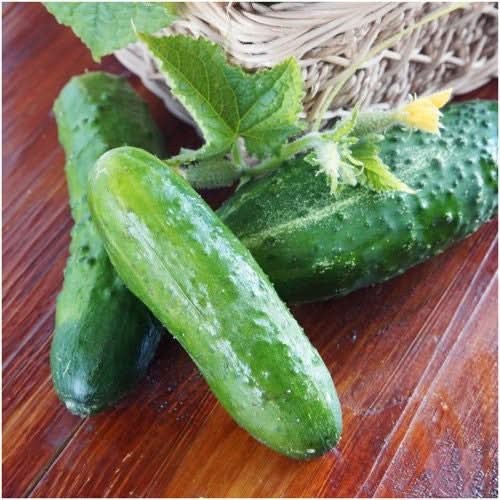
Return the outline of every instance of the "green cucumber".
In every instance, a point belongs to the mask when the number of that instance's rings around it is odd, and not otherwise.
[[[144,373],[155,352],[162,328],[155,323],[147,309],[126,288],[114,271],[90,216],[86,195],[88,173],[101,154],[114,147],[127,144],[140,146],[158,154],[163,152],[161,137],[144,102],[123,79],[101,72],[94,72],[73,78],[62,90],[54,105],[59,137],[66,154],[65,170],[68,184],[72,217],[75,223],[71,235],[70,254],[65,271],[63,288],[57,299],[55,330],[51,348],[51,371],[56,393],[71,412],[83,416],[97,412],[111,405],[125,395]]]
[[[497,145],[498,123],[497,102],[477,101],[448,106],[444,112],[441,135],[433,135],[396,128],[386,132],[381,154],[382,158],[402,180],[418,191],[415,195],[397,192],[377,193],[362,187],[346,188],[336,197],[331,195],[325,177],[301,159],[289,162],[273,174],[245,185],[217,211],[219,217],[240,239],[270,278],[281,297],[291,303],[310,301],[348,294],[359,288],[386,280],[429,258],[469,235],[494,216],[497,210]]]
[[[89,202],[94,219],[116,270],[132,292],[143,301],[189,353],[218,399],[237,423],[266,445],[288,456],[303,459],[320,455],[335,445],[341,432],[341,410],[331,377],[320,357],[249,252],[220,221],[215,214],[184,179],[151,154],[136,148],[117,148],[100,157],[89,177]]]

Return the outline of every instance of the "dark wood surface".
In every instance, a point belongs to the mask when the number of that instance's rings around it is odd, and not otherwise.
[[[199,141],[191,129],[168,114],[159,100],[145,91],[140,82],[109,56],[98,67],[71,31],[58,25],[39,4],[9,4],[3,6],[3,496],[497,496],[497,226],[494,221],[442,255],[382,285],[362,290],[342,299],[292,308],[294,313],[333,374],[343,406],[345,431],[339,447],[320,459],[304,463],[287,459],[263,447],[237,426],[215,400],[189,358],[171,338],[164,339],[147,377],[118,408],[86,420],[73,416],[59,403],[51,384],[48,356],[54,318],[54,302],[61,285],[71,226],[63,167],[65,158],[59,146],[51,106],[60,89],[71,76],[99,67],[129,77],[134,86],[147,98],[156,119],[169,138],[172,154],[181,146],[195,146]],[[469,96],[496,98],[496,81]],[[210,193],[209,200],[214,207],[227,193]]]

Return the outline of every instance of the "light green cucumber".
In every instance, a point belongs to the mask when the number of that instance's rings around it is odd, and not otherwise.
[[[184,179],[152,155],[139,149],[126,147],[113,150],[100,157],[89,178],[89,202],[94,219],[116,270],[130,289],[170,331],[191,356],[220,402],[237,422],[259,440],[275,450],[292,457],[304,459],[321,455],[337,443],[341,430],[341,410],[331,377],[324,363],[251,255]]]
[[[290,161],[273,174],[245,185],[218,210],[219,217],[240,239],[270,278],[282,298],[290,302],[312,301],[346,294],[359,288],[386,280],[435,255],[474,232],[497,213],[497,146],[498,124],[497,102],[477,101],[447,106],[444,112],[441,135],[434,135],[395,128],[385,133],[381,156],[399,178],[416,190],[416,194],[393,192],[376,193],[363,187],[346,188],[338,196],[332,196],[325,177],[301,159]]]
[[[54,105],[59,137],[66,154],[65,170],[68,184],[72,216],[75,222],[71,235],[70,254],[65,271],[63,288],[57,299],[55,330],[51,348],[51,370],[55,389],[60,399],[73,413],[83,416],[95,413],[111,405],[127,393],[144,373],[155,352],[161,331],[144,305],[131,294],[114,271],[90,216],[86,195],[88,173],[101,154],[114,147],[126,144],[137,145],[158,154],[163,153],[162,140],[145,104],[124,79],[100,72],[94,72],[73,78],[62,90]]]

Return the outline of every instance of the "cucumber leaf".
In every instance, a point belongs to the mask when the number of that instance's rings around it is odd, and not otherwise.
[[[276,153],[287,139],[301,131],[298,121],[302,110],[303,84],[299,67],[295,59],[290,58],[270,69],[258,71],[252,74],[245,72],[241,68],[228,63],[222,50],[219,46],[206,40],[179,35],[159,38],[142,33],[138,35],[155,57],[173,93],[191,114],[202,132],[206,143],[199,151],[184,151],[174,160],[193,161],[227,153],[239,138],[243,138],[247,151],[259,158]]]
[[[137,39],[133,26],[141,32],[151,33],[168,26],[176,19],[177,4],[163,2],[159,3],[149,2],[45,2],[44,5],[49,12],[54,15],[58,22],[72,28],[74,32],[87,46],[91,51],[94,60],[99,61],[101,57],[126,46]]]
[[[364,167],[364,172],[366,183],[373,191],[400,191],[414,194],[416,192],[395,176],[379,156],[380,149],[376,143],[364,141],[354,144],[351,148],[351,153],[354,158],[362,163]]]

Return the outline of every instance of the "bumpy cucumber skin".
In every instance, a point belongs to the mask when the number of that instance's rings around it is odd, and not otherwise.
[[[162,140],[145,104],[123,79],[98,71],[73,78],[62,90],[54,106],[60,141],[66,153],[65,170],[69,188],[71,212],[75,223],[71,235],[70,254],[65,271],[63,288],[57,299],[55,330],[51,348],[51,371],[57,394],[71,412],[83,416],[95,413],[111,405],[125,395],[144,373],[155,352],[160,337],[161,329],[144,306],[127,289],[114,270],[90,216],[86,194],[88,173],[100,155],[111,148],[125,144],[138,145],[158,154],[163,152]]]
[[[115,268],[129,288],[143,301],[189,353],[219,400],[236,421],[256,438],[275,450],[292,457],[306,459],[320,455],[336,444],[341,433],[341,410],[331,377],[323,362],[248,251],[222,223],[188,183],[152,155],[135,148],[119,148],[102,155],[89,177],[89,202],[94,219]]]
[[[476,101],[448,106],[443,115],[443,128],[440,136],[398,129],[387,132],[382,147],[382,159],[409,185],[418,191],[415,195],[396,192],[375,193],[361,187],[345,189],[337,198],[331,195],[324,175],[316,175],[316,170],[301,160],[291,161],[272,175],[244,186],[217,211],[219,217],[243,242],[272,281],[281,297],[291,303],[312,301],[347,294],[359,288],[386,280],[441,252],[454,243],[469,235],[494,216],[497,210],[497,145],[498,123],[497,102]]]

